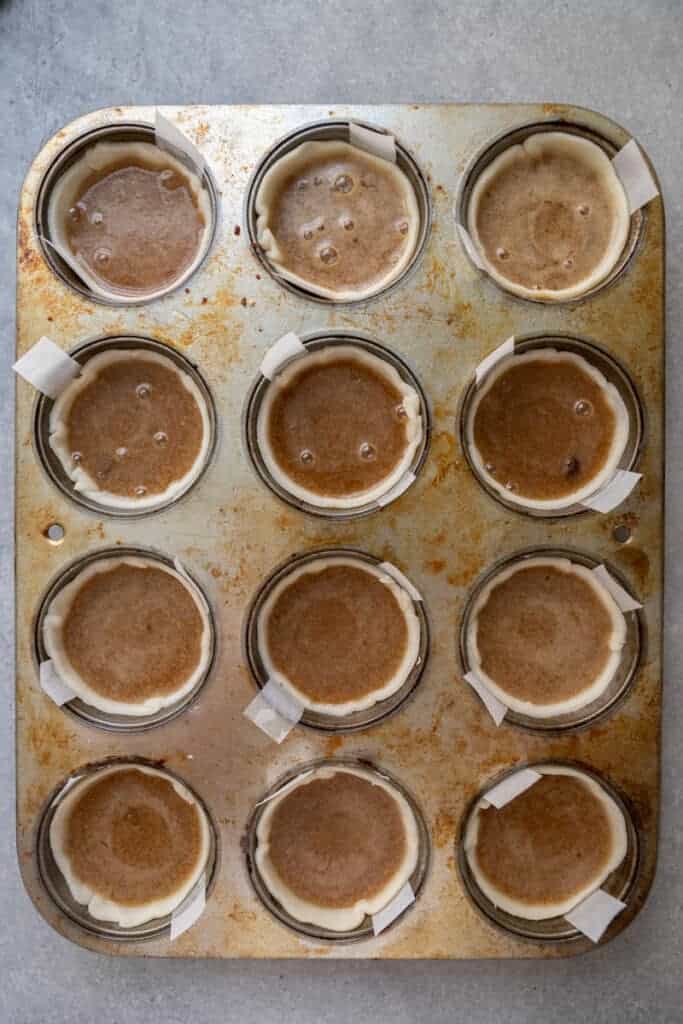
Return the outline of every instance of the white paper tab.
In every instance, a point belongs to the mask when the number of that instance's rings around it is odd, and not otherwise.
[[[614,157],[612,163],[627,195],[630,213],[635,212],[654,198],[659,194],[659,190],[648,165],[635,139],[631,139]]]
[[[564,916],[566,920],[581,932],[593,942],[597,943],[614,918],[625,909],[626,904],[601,889],[598,889]]]
[[[496,808],[500,809],[527,790],[541,778],[540,774],[532,769],[526,768],[513,773],[504,779],[485,794],[485,801]]]
[[[474,672],[469,672],[464,675],[465,680],[479,696],[494,722],[498,728],[504,719],[508,709],[506,705],[498,699],[486,685]]]
[[[54,250],[57,254],[71,269],[88,291],[106,300],[111,299],[111,293],[107,291],[99,285],[97,280],[88,270],[86,266],[66,247],[64,247],[43,235],[40,236],[42,242]]]
[[[81,371],[81,365],[66,353],[49,338],[43,335],[13,366],[13,370],[49,398],[55,399],[64,389]]]
[[[70,778],[65,782],[60,791],[60,797],[64,797],[65,794],[83,778],[83,776],[79,774]]]
[[[280,797],[303,782],[303,780],[313,774],[315,769],[311,768],[297,775],[277,790],[257,802],[254,806],[258,807],[262,806],[275,799]]]
[[[642,474],[618,469],[613,478],[595,493],[583,500],[580,504],[584,507],[602,513],[608,513],[620,505],[631,493],[641,478]]]
[[[406,882],[405,884],[387,906],[373,915],[372,920],[373,932],[376,937],[392,923],[399,915],[403,913],[408,906],[415,902],[415,896],[410,882]]]
[[[642,608],[642,604],[635,600],[616,580],[609,572],[605,566],[601,564],[592,570],[593,574],[611,595],[622,612],[629,612]]]
[[[383,494],[376,499],[377,503],[380,507],[384,507],[397,498],[407,490],[416,479],[415,474],[408,470],[396,484]]]
[[[383,562],[379,564],[378,568],[387,575],[393,578],[394,581],[398,583],[415,602],[423,602],[422,595],[407,577],[395,566],[391,563],[387,562]]]
[[[293,359],[306,354],[307,350],[295,332],[288,332],[274,343],[267,351],[261,363],[260,370],[261,374],[269,380],[273,379],[284,365]]]
[[[206,903],[206,877],[202,875],[194,888],[180,905],[173,911],[171,916],[170,941],[174,941],[194,924],[204,911]]]
[[[480,362],[475,371],[475,378],[478,386],[488,374],[498,362],[514,353],[515,340],[514,336],[511,336],[500,345]]]
[[[349,122],[349,140],[350,144],[389,162],[396,163],[396,154],[395,139],[393,135],[381,133],[364,127],[354,122]]]
[[[262,731],[277,743],[281,743],[300,720],[304,711],[303,705],[274,680],[269,679],[256,696],[243,711],[244,716],[254,723]]]
[[[193,142],[173,123],[164,116],[157,109],[155,113],[155,142],[162,149],[190,164],[201,179],[206,168],[206,162],[202,154]]]
[[[71,701],[77,696],[61,678],[57,673],[52,660],[49,659],[40,663],[39,670],[39,679],[41,688],[45,694],[53,700],[56,705],[61,706]]]
[[[486,268],[479,252],[468,231],[462,223],[456,220],[456,228],[462,244],[467,254],[478,269],[485,271]]]

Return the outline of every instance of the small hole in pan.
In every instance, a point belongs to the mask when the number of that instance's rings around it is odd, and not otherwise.
[[[56,545],[61,544],[64,539],[65,533],[64,527],[59,523],[50,523],[43,531],[43,535],[51,544]]]
[[[615,526],[612,534],[615,541],[620,544],[625,544],[629,542],[632,536],[630,527],[625,524],[620,524]]]

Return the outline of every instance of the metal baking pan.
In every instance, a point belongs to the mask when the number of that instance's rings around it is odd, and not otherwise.
[[[154,122],[154,108],[114,108],[81,117],[49,139],[29,170],[20,199],[18,234],[17,354],[22,354],[43,334],[68,350],[100,337],[150,338],[171,346],[196,366],[214,401],[217,416],[214,458],[197,485],[178,502],[150,516],[119,518],[77,505],[40,465],[42,434],[34,435],[36,395],[23,381],[17,385],[16,486],[17,672],[17,846],[24,883],[38,910],[59,932],[83,946],[108,953],[184,957],[472,958],[569,956],[591,947],[588,940],[533,942],[491,921],[471,899],[458,866],[458,834],[469,803],[497,774],[519,763],[574,760],[601,774],[627,801],[636,828],[639,864],[626,909],[606,933],[615,936],[639,912],[655,871],[659,798],[663,486],[664,222],[660,198],[647,205],[615,279],[583,301],[559,306],[522,301],[505,293],[473,267],[455,232],[456,204],[466,196],[466,176],[488,144],[526,125],[566,126],[602,140],[610,152],[627,142],[629,133],[602,116],[570,105],[533,105],[179,107],[165,111],[205,154],[220,194],[220,214],[213,248],[197,273],[173,293],[151,304],[125,308],[93,302],[46,263],[36,231],[41,183],[59,156],[81,134],[102,127]],[[249,606],[269,574],[293,556],[339,545],[397,565],[420,590],[429,624],[430,658],[408,701],[369,728],[332,734],[300,725],[278,747],[241,714],[256,692],[243,647]],[[414,370],[425,391],[432,418],[431,444],[415,484],[388,507],[348,521],[315,518],[285,504],[258,479],[242,446],[242,411],[268,345],[291,329],[301,335],[357,332],[385,346]],[[629,372],[643,413],[636,467],[644,478],[620,507],[607,515],[587,512],[552,519],[525,515],[496,501],[475,479],[460,443],[460,410],[477,363],[509,336],[570,337],[599,347]],[[152,548],[164,556],[178,556],[208,596],[216,623],[216,652],[211,674],[191,705],[172,719],[140,732],[102,729],[55,706],[40,689],[34,657],[34,626],[43,598],[56,578],[75,560],[114,546]],[[458,632],[471,589],[498,560],[538,547],[566,549],[609,564],[641,603],[639,660],[629,685],[607,713],[571,729],[532,732],[511,721],[496,729],[476,695],[461,679]],[[177,942],[164,936],[126,942],[91,933],[62,911],[41,881],[37,841],[42,810],[69,774],[111,757],[140,757],[163,764],[188,782],[204,801],[217,828],[221,856],[205,913]],[[430,848],[426,878],[415,906],[381,936],[352,943],[330,943],[290,929],[261,903],[250,881],[247,831],[256,803],[278,780],[307,762],[336,756],[367,761],[396,778],[414,798],[427,825]],[[280,285],[251,248],[250,189],[263,157],[301,128],[323,135],[352,119],[392,131],[423,193],[423,250],[407,278],[372,301],[337,307]]]

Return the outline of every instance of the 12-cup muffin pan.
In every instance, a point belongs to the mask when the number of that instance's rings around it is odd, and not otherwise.
[[[470,804],[502,774],[527,763],[580,763],[615,791],[629,817],[629,858],[611,887],[628,903],[601,941],[619,933],[642,907],[655,872],[659,794],[663,478],[664,228],[661,198],[635,214],[626,250],[611,279],[581,301],[555,305],[512,297],[473,265],[456,231],[476,169],[534,128],[578,131],[613,153],[629,140],[628,132],[599,114],[570,106],[545,104],[351,107],[180,107],[164,112],[205,155],[216,223],[214,241],[199,271],[167,296],[144,306],[95,302],[39,241],[46,195],[59,164],[85,134],[129,138],[154,121],[155,108],[115,108],[86,115],[57,133],[38,154],[26,178],[19,207],[17,355],[46,335],[79,359],[108,345],[161,347],[186,368],[209,398],[214,438],[206,469],[187,493],[161,510],[118,517],[79,500],[51,458],[46,433],[49,404],[22,381],[17,386],[16,485],[17,681],[17,845],[24,883],[37,908],[60,933],[89,948],[110,953],[204,957],[466,958],[567,956],[590,948],[591,942],[567,927],[524,928],[484,904],[463,864],[461,836]],[[383,348],[418,384],[430,430],[410,487],[390,504],[353,516],[323,517],[287,503],[253,466],[248,405],[258,399],[260,363],[271,344],[290,331],[318,343],[350,336]],[[269,581],[297,558],[331,548],[398,567],[420,593],[421,663],[391,704],[360,720],[342,724],[305,717],[279,746],[242,715],[261,683],[252,619]],[[210,604],[215,630],[214,659],[207,678],[186,704],[156,722],[128,724],[99,720],[80,707],[55,705],[39,686],[40,622],[45,600],[80,561],[112,549],[180,560]],[[529,515],[486,490],[473,473],[466,450],[464,423],[476,365],[512,334],[524,345],[577,348],[601,364],[627,401],[633,426],[623,465],[643,475],[636,489],[609,514],[571,508],[562,516]],[[416,903],[377,938],[368,927],[340,940],[285,920],[253,873],[252,844],[259,801],[306,765],[336,758],[363,762],[398,782],[424,824]],[[643,607],[631,614],[623,671],[599,708],[537,728],[510,713],[498,729],[467,682],[461,641],[469,602],[492,570],[511,559],[542,550],[567,554],[586,565],[605,564]],[[204,802],[216,833],[206,909],[194,926],[171,943],[167,923],[124,936],[74,910],[50,863],[45,831],[66,780],[109,758],[144,759],[179,775]],[[396,135],[398,161],[415,186],[422,225],[416,257],[404,278],[373,299],[341,306],[307,294],[274,277],[255,241],[253,199],[268,162],[304,139],[347,138],[349,120]]]

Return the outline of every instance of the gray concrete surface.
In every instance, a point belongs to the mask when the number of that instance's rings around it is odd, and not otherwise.
[[[680,0],[584,0],[429,2],[419,0],[243,3],[226,0],[130,0],[115,4],[99,0],[0,0],[0,91],[3,129],[0,153],[0,359],[0,662],[4,669],[4,704],[0,720],[0,909],[0,1021],[7,1024],[118,1024],[233,1021],[393,1021],[550,1024],[557,1021],[675,1022],[683,1018],[681,911],[683,889],[680,773],[683,767],[683,704],[680,673],[683,662],[683,563],[678,556],[683,538],[683,427],[681,325],[683,315],[680,103],[683,38],[683,9]],[[12,381],[15,206],[25,169],[44,138],[85,110],[118,103],[335,102],[540,100],[567,100],[600,109],[628,127],[645,145],[663,181],[668,219],[668,544],[663,785],[664,809],[658,875],[649,903],[632,927],[612,945],[581,959],[557,963],[254,963],[111,960],[86,953],[62,940],[36,915],[21,887],[14,856],[12,720]]]

